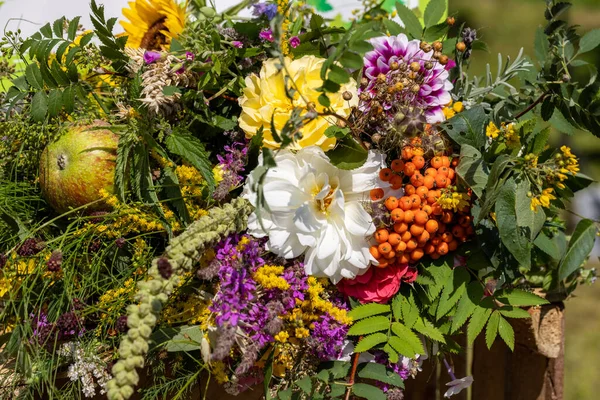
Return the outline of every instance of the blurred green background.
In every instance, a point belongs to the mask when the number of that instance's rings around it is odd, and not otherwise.
[[[491,53],[478,52],[474,54],[472,73],[480,75],[485,69],[485,63],[491,63],[492,71],[496,70],[498,52],[515,57],[522,46],[526,54],[533,55],[533,42],[536,29],[543,23],[544,0],[450,0],[450,14],[456,13],[459,21],[466,21],[467,26],[478,29],[478,34],[489,46]],[[592,286],[580,286],[576,291],[576,296],[566,302],[566,319],[565,400],[595,400],[600,398],[600,392],[596,386],[600,379],[600,341],[597,336],[600,331],[600,283]],[[566,144],[572,147],[574,152],[581,158],[582,171],[600,181],[600,140],[586,131],[570,137],[556,133],[553,144]],[[600,0],[573,0],[574,5],[567,13],[565,18],[572,24],[581,25],[581,31],[600,28]],[[580,212],[590,211],[589,202],[593,200],[593,192],[597,203],[600,196],[600,185],[596,185],[572,204],[573,208]],[[600,66],[600,50],[588,56],[596,66]],[[597,256],[593,256],[589,262],[600,267]],[[599,219],[598,207],[596,203],[595,214],[585,216]]]

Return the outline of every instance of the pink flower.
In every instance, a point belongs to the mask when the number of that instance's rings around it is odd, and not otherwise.
[[[260,39],[265,40],[263,41],[273,42],[274,40],[273,34],[271,30],[269,29],[265,30],[262,30],[259,34]]]
[[[299,46],[301,42],[298,36],[294,36],[289,39],[289,43],[292,48],[295,48]]]
[[[241,48],[243,47],[243,43],[240,41],[234,41],[233,40],[232,45],[237,48]]]
[[[406,264],[395,264],[384,268],[380,268],[374,266],[368,269],[365,274],[358,276],[353,280],[343,279],[338,285],[338,290],[347,295],[356,298],[362,303],[372,302],[383,303],[387,303],[398,291],[402,281],[410,283],[417,279],[417,269]]]
[[[160,52],[152,51],[145,51],[143,58],[146,65],[151,64],[161,59],[161,57],[162,57]]]
[[[192,61],[195,59],[195,54],[191,52],[187,51],[186,50],[185,57],[186,55],[186,60],[191,62]]]

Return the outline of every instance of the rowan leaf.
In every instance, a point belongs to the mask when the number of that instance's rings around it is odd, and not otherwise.
[[[374,303],[369,303],[360,305],[352,309],[347,315],[356,321],[365,318],[372,316],[390,312],[391,310],[389,305]]]
[[[385,330],[389,329],[390,323],[389,318],[382,316],[373,316],[361,320],[352,325],[349,330],[348,333],[349,336],[355,336],[366,335]]]
[[[380,344],[387,342],[388,338],[386,334],[379,332],[380,333],[375,333],[367,336],[360,340],[356,346],[354,350],[355,353],[359,353],[367,351]]]

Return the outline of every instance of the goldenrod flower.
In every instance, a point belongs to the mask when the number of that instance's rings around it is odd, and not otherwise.
[[[457,113],[459,113],[463,111],[464,110],[464,106],[462,102],[458,101],[459,102],[455,102],[452,106],[453,111]]]
[[[167,50],[172,39],[177,38],[184,28],[186,17],[185,6],[177,4],[174,0],[136,0],[128,3],[130,8],[123,8],[123,15],[130,21],[119,21],[128,37],[127,46],[134,48],[143,48],[149,50],[153,50],[162,49]]]
[[[263,145],[270,148],[277,148],[281,145],[274,140],[271,130],[271,119],[278,134],[288,120],[292,111],[296,108],[301,108],[303,117],[310,111],[320,113],[326,109],[317,101],[320,94],[316,89],[322,86],[323,82],[320,76],[321,67],[326,60],[312,56],[305,56],[296,60],[285,57],[285,68],[278,69],[279,59],[269,59],[264,62],[259,75],[253,74],[245,78],[246,87],[239,101],[242,111],[239,121],[240,126],[245,132],[247,137],[253,137],[262,126],[263,130]],[[338,123],[338,118],[331,116],[318,116],[305,124],[301,130],[302,138],[291,145],[292,150],[315,145],[319,146],[324,150],[332,149],[335,145],[337,139],[325,137],[324,133],[327,128]],[[352,108],[358,104],[357,88],[356,81],[352,80],[342,86],[338,93],[328,94],[331,104],[330,108],[338,115],[345,118],[349,116]],[[286,91],[286,83],[289,89],[293,89],[293,99],[288,98]],[[343,95],[346,91],[353,95],[349,101],[344,100]]]

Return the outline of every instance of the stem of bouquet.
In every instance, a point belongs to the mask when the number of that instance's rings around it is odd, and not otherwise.
[[[356,373],[359,361],[360,353],[354,353],[352,361],[352,365],[350,375],[347,383],[347,387],[345,396],[345,400],[350,400],[350,398],[352,391],[352,387],[354,383]]]

